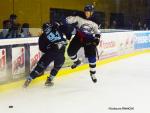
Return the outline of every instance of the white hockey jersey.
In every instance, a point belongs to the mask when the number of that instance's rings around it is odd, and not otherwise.
[[[88,35],[90,35],[94,36],[96,34],[100,34],[101,33],[98,25],[94,22],[90,20],[88,20],[78,16],[70,16],[66,18],[67,25],[68,24],[70,24],[77,23],[76,27],[78,28],[76,29]]]

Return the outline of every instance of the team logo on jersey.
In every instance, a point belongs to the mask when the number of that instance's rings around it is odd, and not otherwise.
[[[83,24],[80,28],[81,31],[87,34],[93,34],[93,28],[88,24]]]
[[[61,37],[58,31],[55,32],[57,33],[50,32],[47,37],[50,42],[54,42],[62,39],[61,38]]]

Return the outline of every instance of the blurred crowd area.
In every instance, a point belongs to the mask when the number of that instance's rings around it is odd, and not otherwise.
[[[121,27],[119,26],[116,20],[113,20],[111,24],[109,25],[106,21],[105,25],[106,26],[102,28],[107,29],[118,29],[131,30],[149,30],[149,29],[148,25],[144,22],[140,20],[136,22],[129,21],[129,22]]]
[[[13,14],[11,14],[9,18],[6,20],[4,20],[2,24],[3,24],[3,29],[0,30],[0,39],[4,39],[17,38],[21,38],[36,37],[40,35],[41,33],[41,28],[30,28],[30,24],[29,23],[25,23],[21,24],[17,21],[17,15]],[[114,19],[110,22],[104,21],[103,22],[99,21],[100,28],[102,29],[102,32],[112,32],[120,30],[149,30],[148,25],[141,20],[140,20],[133,22],[130,21],[126,24],[122,26],[122,24],[120,27],[120,22]],[[53,18],[54,22],[56,18],[56,22],[57,21],[56,17]]]
[[[23,38],[32,37],[32,35],[29,30],[30,26],[29,23],[24,23],[22,24],[18,23],[17,19],[17,15],[13,14],[11,14],[9,18],[6,20],[4,20],[2,24],[3,24],[3,28],[0,32],[0,39],[4,39],[17,38]]]
[[[16,38],[27,37],[31,37],[38,36],[41,32],[41,28],[42,24],[48,21],[52,22],[53,21],[58,21],[63,17],[71,16],[72,15],[76,15],[81,16],[83,12],[83,9],[86,4],[93,4],[94,8],[94,14],[97,18],[99,24],[102,31],[115,31],[122,30],[120,31],[127,30],[149,30],[150,28],[150,0],[76,0],[72,1],[66,0],[61,1],[59,0],[50,0],[52,1],[46,0],[1,0],[0,2],[0,6],[2,10],[0,10],[0,39]]]

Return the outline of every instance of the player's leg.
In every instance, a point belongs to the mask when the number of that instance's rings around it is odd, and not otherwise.
[[[52,82],[61,68],[63,65],[65,61],[65,56],[64,55],[65,51],[65,47],[63,48],[61,49],[63,50],[59,51],[59,52],[55,57],[54,62],[54,66],[50,73],[50,74],[47,78],[47,79],[45,83],[46,86],[52,86],[53,84],[53,82]]]
[[[90,70],[90,75],[93,82],[96,83],[97,82],[96,73],[96,46],[90,45],[88,46],[86,46],[85,49],[85,55],[88,59]]]
[[[75,36],[70,43],[68,48],[67,51],[69,57],[70,57],[74,64],[71,66],[72,69],[77,67],[77,66],[81,64],[81,62],[78,57],[77,54],[78,50],[81,48],[82,44],[80,42],[79,38]]]
[[[90,75],[91,77],[93,82],[96,83],[97,82],[96,73],[96,57],[94,56],[92,57],[88,57],[89,64],[90,70]]]
[[[47,53],[43,54],[36,66],[27,78],[24,84],[24,87],[27,87],[33,79],[34,79],[40,75],[42,75],[40,74],[44,72],[44,71],[50,63],[52,60],[53,62],[53,57],[51,57],[51,53]]]

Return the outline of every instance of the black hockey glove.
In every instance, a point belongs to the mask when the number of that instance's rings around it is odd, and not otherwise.
[[[100,40],[100,34],[96,34],[93,38],[94,39],[86,40],[85,45],[87,46],[91,45],[96,46],[99,44]]]
[[[99,44],[100,40],[100,34],[96,34],[94,39],[93,40],[93,45],[97,46]]]
[[[66,47],[67,43],[68,42],[63,41],[61,42],[50,44],[47,46],[47,51],[51,50],[56,51],[60,50],[64,47]]]

